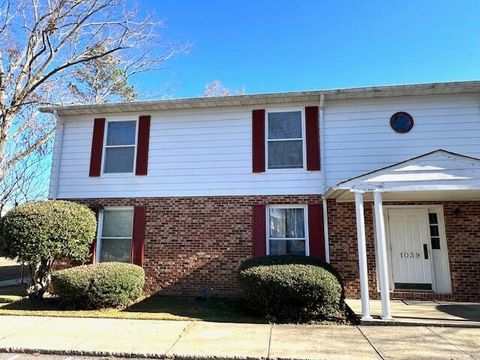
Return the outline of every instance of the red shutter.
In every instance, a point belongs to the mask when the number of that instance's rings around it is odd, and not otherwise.
[[[144,206],[134,206],[133,231],[132,254],[132,262],[137,265],[143,266],[144,254],[145,227],[146,225],[146,214]]]
[[[262,256],[266,255],[266,205],[253,205],[253,229],[252,233],[253,247],[253,256]]]
[[[95,239],[94,237],[93,241],[90,246],[90,256],[89,263],[95,263],[96,261],[96,251],[97,239],[98,223],[99,213],[99,209],[95,207],[90,207],[91,210],[95,213],[95,217],[97,221],[97,230],[95,234]]]
[[[96,177],[100,176],[101,170],[102,155],[105,126],[105,118],[94,118],[94,125],[92,141],[91,152],[90,164],[89,175],[91,177]]]
[[[307,170],[311,171],[320,170],[321,166],[320,161],[320,154],[319,131],[319,110],[318,106],[305,107],[306,127],[306,144],[307,166]]]
[[[323,215],[323,208],[321,204],[308,204],[308,228],[309,244],[310,256],[316,257],[325,260],[324,230]]]
[[[253,110],[252,113],[252,162],[253,172],[265,172],[265,109],[259,110]]]
[[[136,171],[136,175],[147,175],[148,165],[149,140],[150,128],[150,116],[139,116],[139,124],[138,135],[137,148]]]

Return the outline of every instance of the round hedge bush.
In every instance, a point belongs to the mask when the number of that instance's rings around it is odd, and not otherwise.
[[[90,244],[94,238],[97,224],[94,213],[86,206],[73,202],[57,200],[53,201],[40,201],[24,204],[12,209],[1,219],[0,226],[1,233],[0,252],[4,257],[17,258],[21,261],[28,263],[38,263],[45,259],[64,257],[74,260],[82,261],[88,257]]]
[[[70,307],[89,309],[96,309],[112,307],[125,307],[142,295],[145,279],[145,274],[143,269],[137,265],[122,263],[111,262],[109,263],[104,263],[84,265],[53,272],[52,277],[53,294],[57,294],[63,304]]]
[[[312,257],[298,256],[267,256],[249,259],[240,266],[238,277],[239,284],[251,309],[270,320],[282,322],[305,322],[315,320],[333,319],[338,317],[343,305],[343,287],[339,276],[332,266]]]
[[[48,286],[51,270],[55,261],[62,258],[74,261],[85,261],[89,256],[89,248],[95,236],[97,222],[94,213],[86,206],[74,202],[54,200],[50,201],[38,201],[21,205],[10,210],[0,221],[0,255],[10,258],[15,258],[28,265],[31,279],[30,297],[35,298],[41,298]]]

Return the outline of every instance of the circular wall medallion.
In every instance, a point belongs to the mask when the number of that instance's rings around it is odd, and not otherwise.
[[[407,133],[412,129],[414,125],[414,121],[412,116],[408,113],[404,112],[398,112],[394,114],[393,114],[390,119],[390,125],[394,131],[398,132],[399,133]]]

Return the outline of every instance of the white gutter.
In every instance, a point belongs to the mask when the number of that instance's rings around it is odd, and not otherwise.
[[[60,116],[69,115],[79,115],[116,113],[146,111],[178,110],[201,109],[238,106],[272,106],[280,104],[290,104],[295,103],[300,104],[318,100],[321,94],[325,94],[331,100],[392,97],[418,95],[452,94],[471,93],[480,93],[480,81],[468,81],[464,82],[456,82],[402,85],[378,86],[354,88],[327,89],[321,90],[242,95],[215,97],[206,97],[161,100],[94,104],[56,106],[44,107],[38,110],[51,113],[56,109]]]
[[[52,162],[49,194],[49,198],[53,199],[57,199],[59,185],[61,160],[63,144],[63,136],[64,126],[56,110],[54,110],[53,113],[56,119],[57,124],[56,125],[55,137]]]

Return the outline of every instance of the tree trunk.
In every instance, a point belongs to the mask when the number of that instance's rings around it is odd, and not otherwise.
[[[31,279],[29,289],[28,288],[29,298],[33,301],[38,301],[42,300],[44,295],[47,291],[50,280],[50,276],[53,260],[45,260],[37,264],[30,264],[29,267]]]

